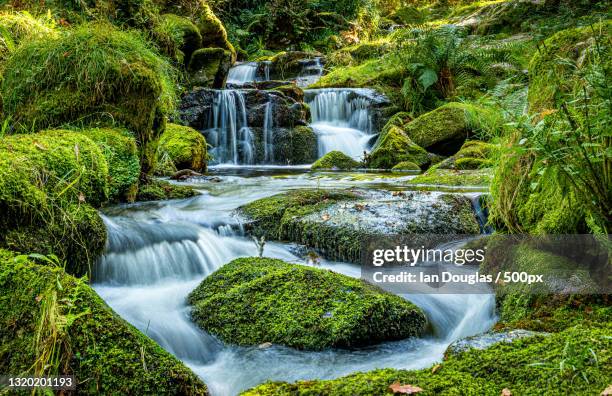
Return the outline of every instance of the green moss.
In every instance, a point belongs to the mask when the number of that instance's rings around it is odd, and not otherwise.
[[[393,165],[392,171],[416,171],[420,172],[421,170],[422,169],[418,165],[413,162],[407,161],[403,161],[394,166]]]
[[[55,38],[31,40],[18,48],[6,62],[0,90],[3,99],[2,110],[3,117],[12,119],[18,130],[28,130],[61,126],[67,123],[87,124],[92,123],[120,124],[136,134],[139,145],[143,146],[163,130],[166,118],[175,103],[174,86],[169,65],[147,47],[146,43],[135,33],[117,31],[109,25],[97,25],[93,24],[67,30]]]
[[[166,129],[160,137],[156,154],[156,167],[154,170],[154,174],[169,176],[177,170],[186,169],[191,169],[197,172],[202,172],[206,170],[207,150],[207,144],[203,135],[199,132],[190,127],[173,124],[168,124]]]
[[[416,163],[419,167],[427,166],[430,161],[428,154],[425,150],[416,144],[399,128],[394,125],[389,127],[385,127],[368,158],[368,167],[378,169],[391,169],[398,163],[407,161]]]
[[[425,13],[417,8],[412,6],[405,6],[395,11],[390,17],[396,23],[404,25],[421,24],[423,23],[426,17]]]
[[[160,16],[160,22],[155,26],[153,34],[157,37],[163,52],[174,58],[177,62],[188,64],[193,52],[202,46],[202,37],[199,29],[192,21],[187,18],[171,14],[165,14]]]
[[[471,170],[483,168],[488,168],[494,165],[494,159],[497,154],[498,149],[497,145],[480,141],[472,140],[470,141],[466,141],[459,151],[451,157],[443,161],[436,166],[437,169]]]
[[[431,169],[425,173],[414,178],[407,182],[411,184],[434,185],[461,186],[486,186],[491,182],[492,176],[492,172],[487,169],[461,171],[457,170]]]
[[[208,390],[201,380],[180,362],[113,312],[84,281],[65,274],[62,270],[45,262],[44,266],[31,263],[24,255],[16,257],[11,252],[0,250],[0,345],[0,371],[28,375],[74,375],[80,394],[126,394],[149,393],[206,395]]]
[[[170,183],[165,181],[152,179],[145,184],[140,186],[136,198],[137,201],[151,201],[175,199],[182,199],[192,197],[198,195],[198,192],[189,186],[182,186]]]
[[[563,93],[572,92],[577,80],[583,78],[577,71],[585,68],[591,61],[596,50],[594,36],[602,35],[603,39],[609,41],[612,21],[607,21],[591,26],[561,31],[544,41],[538,52],[534,55],[529,65],[530,82],[528,96],[530,113],[541,113],[558,107]],[[577,67],[566,59],[576,62]]]
[[[13,13],[5,13],[3,11],[0,15],[0,62],[5,60],[16,48],[20,42],[35,38],[55,37],[56,33],[51,22],[47,20],[35,18],[28,13],[23,12]]]
[[[190,75],[190,80],[193,85],[200,86],[218,88],[224,87],[226,77],[229,69],[232,63],[230,52],[221,48],[201,48],[194,52],[191,58],[188,68]]]
[[[427,322],[425,316],[416,306],[400,297],[385,292],[363,281],[325,270],[286,263],[280,260],[264,258],[245,258],[232,261],[204,280],[190,295],[188,300],[193,306],[192,317],[200,327],[218,336],[224,341],[242,345],[254,345],[270,342],[302,349],[319,350],[334,347],[350,348],[422,335]]]
[[[235,62],[235,51],[232,45],[228,40],[227,33],[222,23],[213,12],[207,3],[203,2],[198,2],[198,4],[201,8],[195,16],[197,26],[200,30],[203,46],[208,47],[218,47],[229,51],[231,55],[231,63]]]
[[[274,155],[276,159],[280,159],[289,164],[309,164],[314,162],[317,158],[317,137],[312,128],[305,126],[298,126],[291,129],[275,131]],[[281,135],[284,131],[285,133]]]
[[[608,335],[612,327],[608,324],[603,328],[592,329],[577,326],[560,333],[549,336],[536,336],[508,343],[501,342],[485,350],[472,349],[449,358],[434,369],[413,371],[386,369],[354,374],[333,380],[313,381],[300,381],[294,384],[280,383],[267,383],[242,393],[249,396],[320,395],[338,396],[381,395],[390,392],[389,386],[395,382],[417,386],[423,389],[418,395],[499,395],[505,387],[514,394],[525,395],[557,394],[561,389],[563,393],[579,395],[597,394],[607,387],[609,382],[606,373],[612,369],[610,355],[612,345]]]
[[[298,102],[304,102],[304,91],[299,87],[295,84],[288,84],[273,88],[277,91],[290,98]]]
[[[361,167],[361,164],[353,159],[347,155],[339,151],[331,151],[320,158],[312,165],[311,170],[323,170],[325,169],[330,170],[348,170],[355,169]]]

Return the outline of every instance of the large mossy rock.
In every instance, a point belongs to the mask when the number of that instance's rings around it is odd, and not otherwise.
[[[332,396],[348,395],[357,396],[384,395],[390,392],[389,388],[391,384],[412,385],[423,389],[417,394],[425,396],[446,395],[500,395],[503,389],[508,389],[512,394],[527,395],[549,395],[561,393],[576,395],[597,395],[609,386],[609,373],[611,366],[612,342],[608,336],[612,328],[609,323],[595,328],[579,325],[549,336],[541,335],[520,339],[510,343],[500,342],[484,350],[472,349],[452,356],[434,367],[414,371],[387,369],[355,374],[332,380],[300,381],[293,384],[278,382],[269,382],[244,392],[243,396],[327,395]],[[559,370],[559,366],[565,366],[569,360],[581,372],[580,381],[566,370]]]
[[[293,128],[277,128],[273,129],[273,144],[272,149],[274,153],[274,162],[280,163],[284,162],[291,165],[306,164],[313,163],[317,157],[317,137],[313,129],[307,126],[297,126]],[[256,139],[257,146],[263,148],[263,139],[260,140]],[[264,158],[258,151],[258,158]]]
[[[469,104],[457,103],[448,103],[428,113],[424,114],[404,125],[403,129],[408,137],[418,145],[433,153],[445,155],[451,155],[456,153],[467,139],[473,135],[478,129],[478,118],[489,116],[488,111]]]
[[[319,158],[311,167],[312,170],[349,170],[356,169],[362,166],[360,163],[347,155],[339,151],[332,151]]]
[[[206,87],[210,87],[219,89],[224,87],[229,70],[232,64],[232,56],[231,52],[222,48],[202,48],[195,51],[191,57],[188,66],[188,70],[190,77],[190,83],[195,86]]]
[[[205,279],[189,296],[188,301],[193,306],[192,317],[199,326],[227,342],[242,345],[256,345],[268,342],[284,345],[300,349],[319,350],[330,348],[351,348],[375,344],[379,342],[395,340],[418,336],[424,332],[427,321],[422,311],[411,303],[365,282],[326,270],[286,263],[280,260],[264,258],[244,258],[232,261]]]
[[[54,38],[31,40],[17,48],[5,64],[0,89],[2,97],[2,115],[22,131],[60,126],[69,123],[96,123],[119,124],[134,132],[139,145],[143,146],[156,137],[165,127],[166,119],[174,104],[174,85],[169,64],[152,51],[138,35],[113,29],[110,25],[90,24],[66,31]]]
[[[395,126],[385,127],[368,158],[368,167],[376,169],[390,169],[401,162],[409,161],[414,163],[421,167],[425,167],[431,162],[427,151],[412,141],[403,130]]]
[[[410,180],[407,183],[421,185],[444,186],[481,186],[485,187],[489,185],[493,178],[493,171],[490,169],[464,170],[457,170],[432,168]]]
[[[360,263],[364,242],[372,238],[382,238],[403,235],[412,236],[422,234],[448,235],[453,234],[478,234],[480,229],[469,199],[463,196],[446,194],[436,195],[420,192],[393,195],[389,192],[379,192],[355,190],[344,191],[306,190],[297,190],[254,201],[240,208],[238,212],[246,218],[245,228],[251,233],[258,236],[263,235],[268,239],[294,242],[303,244],[320,252],[327,258]]]
[[[545,40],[533,57],[529,65],[529,89],[528,93],[529,111],[534,114],[545,112],[558,108],[564,94],[573,92],[577,81],[585,77],[579,70],[584,70],[592,61],[598,50],[597,39],[602,44],[610,41],[612,21],[606,21],[601,23],[586,27],[564,30]]]
[[[436,169],[471,170],[493,167],[494,163],[493,159],[499,149],[497,145],[490,143],[475,140],[471,140],[464,143],[459,151],[454,155],[444,160],[435,166]]]
[[[178,170],[187,169],[191,169],[197,172],[202,172],[206,170],[207,164],[207,144],[203,135],[199,132],[189,127],[173,124],[168,124],[166,129],[160,137],[156,154],[156,164],[154,172],[159,175],[166,176],[172,175]]]
[[[101,218],[90,205],[97,207],[107,201],[109,190],[109,173],[107,160],[99,146],[90,139],[85,132],[49,131],[40,134],[11,135],[0,138],[0,225],[3,231],[0,235],[0,245],[16,251],[46,254],[54,253],[67,262],[67,271],[80,276],[89,272],[96,258],[103,250],[106,239],[106,230]]]
[[[74,375],[79,394],[138,394],[147,393],[207,395],[207,388],[198,377],[179,361],[112,311],[86,282],[68,275],[58,266],[33,264],[24,256],[16,256],[11,252],[0,249],[0,343],[3,347],[0,353],[0,371],[25,375]]]

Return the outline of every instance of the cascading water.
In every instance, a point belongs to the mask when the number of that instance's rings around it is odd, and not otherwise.
[[[322,63],[321,58],[317,57],[317,58],[305,60],[302,64],[302,69],[300,73],[296,79],[296,84],[300,87],[304,88],[315,83],[320,79],[323,74],[324,69]]]
[[[265,163],[270,163],[274,162],[273,139],[273,104],[269,101],[265,106],[263,133],[264,159]]]
[[[319,157],[331,151],[338,150],[358,160],[368,148],[374,131],[370,110],[371,102],[369,98],[375,95],[374,91],[366,89],[315,89],[311,90],[305,90],[307,103],[310,107],[312,120],[311,126],[318,136],[318,145]]]
[[[255,62],[249,62],[247,63],[242,63],[234,66],[230,68],[226,84],[229,85],[241,86],[247,83],[253,82],[257,80],[257,76],[258,64]]]
[[[221,163],[244,164],[252,164],[254,161],[254,148],[252,132],[248,126],[247,117],[248,116],[243,92],[239,90],[220,90],[215,91],[208,128],[205,132],[208,141],[213,147],[211,153],[217,162]]]
[[[104,217],[108,232],[107,250],[99,262],[94,275],[94,286],[98,293],[124,318],[158,342],[161,346],[181,359],[204,379],[212,395],[235,395],[243,390],[268,380],[287,381],[321,378],[334,378],[354,372],[386,367],[411,369],[424,368],[440,360],[448,344],[458,338],[472,335],[488,330],[494,323],[494,297],[490,294],[468,295],[414,295],[405,296],[423,309],[436,332],[430,337],[385,343],[358,350],[330,350],[319,352],[300,351],[275,345],[269,348],[227,346],[195,326],[190,319],[186,297],[208,274],[236,257],[257,255],[257,246],[238,231],[239,221],[232,216],[233,209],[248,202],[294,188],[337,188],[356,184],[338,179],[321,178],[302,175],[280,178],[259,175],[255,177],[226,176],[220,183],[198,185],[205,193],[192,199],[115,209]],[[292,245],[267,242],[264,255],[298,263],[307,264],[294,254]],[[319,266],[354,277],[360,277],[360,267],[356,265],[323,261]],[[382,180],[358,183],[380,185]]]

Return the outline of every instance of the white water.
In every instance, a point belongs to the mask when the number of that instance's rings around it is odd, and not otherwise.
[[[216,90],[212,110],[212,116],[209,120],[208,130],[206,132],[208,139],[208,143],[213,146],[211,153],[217,162],[223,163],[242,164],[252,164],[254,161],[254,151],[252,131],[250,129],[247,122],[247,113],[244,95],[240,90]]]
[[[274,163],[273,131],[273,105],[271,102],[267,102],[265,108],[264,122],[263,129],[263,135],[264,157],[264,163]]]
[[[303,379],[334,378],[354,372],[388,367],[413,369],[426,367],[440,360],[448,344],[458,338],[486,331],[495,323],[493,295],[412,295],[406,297],[422,308],[436,332],[428,337],[381,344],[358,350],[331,350],[319,352],[308,352],[277,346],[265,349],[236,347],[223,344],[191,323],[185,298],[208,274],[236,257],[257,255],[257,247],[247,238],[240,236],[238,221],[232,215],[232,210],[245,203],[289,189],[307,187],[378,186],[386,180],[374,179],[364,182],[332,177],[321,178],[304,174],[271,177],[265,174],[252,177],[222,176],[222,182],[202,185],[204,195],[191,199],[133,206],[127,209],[118,208],[105,218],[109,233],[108,251],[97,266],[94,288],[124,318],[154,339],[163,347],[184,361],[205,381],[213,395],[234,395],[245,389],[269,380],[292,381]],[[264,255],[304,264],[306,263],[294,254],[291,245],[268,242]],[[356,265],[323,261],[322,266],[357,278],[361,271]],[[403,178],[387,180],[390,184],[398,184]]]
[[[317,57],[311,60],[304,61],[304,64],[300,73],[296,79],[296,85],[302,88],[307,87],[315,83],[320,79],[323,74],[324,70],[323,65],[320,58]]]
[[[234,85],[239,86],[249,83],[257,81],[257,74],[258,64],[255,62],[244,63],[238,64],[230,68],[226,84]]]
[[[371,102],[367,96],[373,91],[364,89],[318,89],[314,90],[306,90],[306,99],[311,111],[312,122],[311,126],[318,137],[318,151],[320,156],[335,150],[340,151],[355,159],[359,159],[363,156],[363,152],[367,150],[374,131],[370,111]]]

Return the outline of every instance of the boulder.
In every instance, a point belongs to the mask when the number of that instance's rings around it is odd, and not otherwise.
[[[450,344],[444,354],[447,359],[451,356],[454,356],[472,349],[482,350],[487,349],[498,343],[511,343],[517,340],[537,336],[545,336],[549,335],[548,333],[538,332],[520,329],[503,331],[499,332],[491,331],[485,333],[469,337],[459,339]]]
[[[403,298],[393,295],[363,281],[326,270],[292,264],[270,258],[242,258],[230,262],[204,280],[188,297],[188,302],[193,306],[192,317],[201,328],[217,336],[226,342],[241,345],[261,345],[265,343],[279,344],[299,349],[320,350],[331,348],[355,348],[383,342],[420,336],[426,328],[427,319],[420,309]]]
[[[458,152],[454,155],[444,160],[437,165],[436,168],[441,169],[466,170],[473,170],[483,168],[491,168],[494,164],[493,158],[500,147],[497,145],[480,141],[473,140],[471,141],[466,141]]]
[[[206,171],[207,163],[207,146],[206,141],[201,133],[189,127],[173,124],[168,124],[166,129],[162,134],[159,140],[156,153],[156,163],[154,173],[158,175],[167,176],[174,174],[177,170],[188,169],[198,172]]]
[[[421,168],[416,163],[408,161],[403,161],[394,166],[394,167],[390,170],[399,172],[406,171],[420,172]]]
[[[425,167],[431,162],[428,153],[422,148],[411,140],[401,128],[395,126],[385,127],[367,160],[368,167],[376,169],[392,169],[397,163],[408,161],[415,163],[420,167]]]
[[[312,165],[311,170],[349,170],[356,169],[362,166],[361,164],[345,154],[339,151],[331,151],[320,158]]]
[[[194,52],[190,59],[188,67],[189,77],[191,85],[201,87],[224,88],[228,73],[232,63],[232,56],[230,51],[220,48],[201,48]]]

